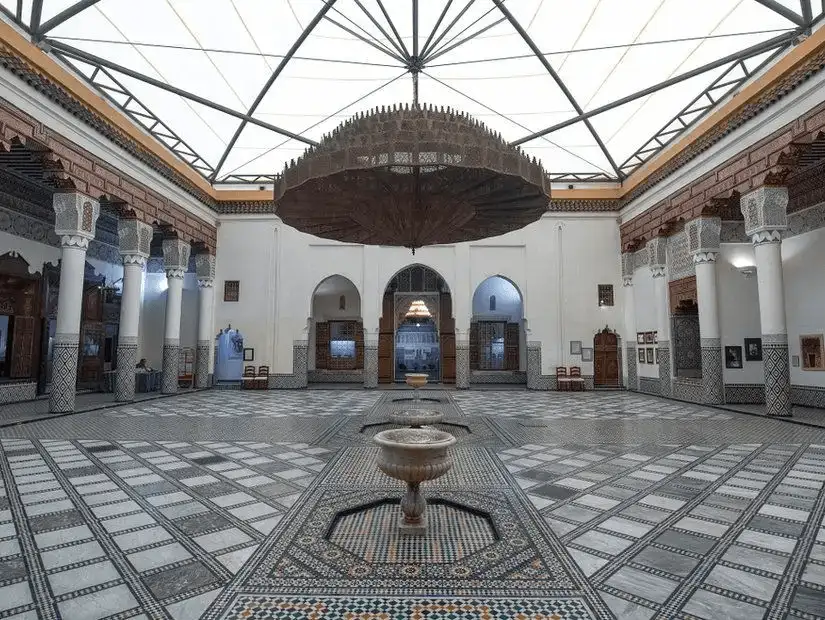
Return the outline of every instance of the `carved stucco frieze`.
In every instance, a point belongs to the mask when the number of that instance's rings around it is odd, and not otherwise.
[[[200,253],[195,255],[195,268],[199,287],[209,287],[213,286],[215,275],[215,256],[207,253]]]
[[[788,228],[787,208],[789,199],[787,187],[765,185],[745,194],[740,198],[740,207],[745,223],[745,231],[756,243],[771,242],[781,240],[781,233]],[[757,236],[761,240],[757,242]]]
[[[648,257],[648,265],[654,278],[659,277],[664,277],[667,263],[667,237],[655,237],[648,242],[646,246]]]
[[[135,219],[121,218],[118,222],[118,237],[120,253],[124,256],[128,255],[133,256],[140,256],[146,259],[150,253],[150,245],[153,233],[152,226]]]
[[[701,253],[715,253],[719,251],[721,238],[721,218],[717,217],[699,217],[687,223],[686,228],[689,252],[694,255]]]
[[[80,247],[81,243],[79,239],[85,239],[85,247],[88,248],[88,242],[95,237],[95,225],[100,214],[100,207],[99,202],[77,192],[70,193],[54,193],[53,198],[53,207],[55,214],[55,232],[61,239],[62,245]]]
[[[632,285],[632,281],[635,270],[635,265],[636,261],[635,254],[631,252],[622,253],[621,260],[623,285],[628,286]]]
[[[167,277],[176,278],[183,278],[188,268],[190,256],[191,248],[190,244],[178,238],[171,238],[169,239],[164,239],[162,244],[164,269],[165,269]]]

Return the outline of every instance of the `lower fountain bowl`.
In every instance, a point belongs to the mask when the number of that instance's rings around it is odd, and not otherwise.
[[[448,449],[456,443],[456,437],[443,431],[427,428],[406,428],[386,430],[376,434],[372,440],[381,448],[376,465],[388,476],[410,483],[418,483],[443,476],[452,466],[452,459]]]

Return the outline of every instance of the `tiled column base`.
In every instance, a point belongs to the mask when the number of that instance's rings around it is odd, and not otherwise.
[[[627,374],[625,386],[627,390],[634,391],[638,391],[638,363],[637,350],[636,346],[629,345],[626,347],[627,365]]]
[[[790,417],[792,408],[790,397],[790,373],[789,369],[787,335],[783,334],[763,334],[762,338],[765,378],[765,390],[766,412],[768,416]]]
[[[469,352],[469,342],[465,341],[457,341],[456,346],[456,389],[469,389],[470,385]]]
[[[378,387],[378,347],[377,342],[366,342],[364,350],[364,388],[373,389]]]
[[[702,378],[703,390],[703,402],[707,404],[720,404],[724,402],[723,368],[722,363],[721,343],[720,339],[706,338],[701,338],[701,345]]]
[[[118,343],[117,354],[117,365],[115,381],[115,400],[118,402],[128,402],[134,400],[135,394],[135,370],[137,359],[137,352],[138,348],[137,339],[133,337],[128,339],[122,337]]]
[[[306,388],[308,384],[308,344],[305,339],[300,341],[294,341],[293,348],[293,374],[295,378],[295,386],[298,388]]]
[[[163,347],[162,372],[162,378],[161,391],[165,394],[172,394],[178,392],[179,357],[180,349],[179,340],[165,340]]]
[[[210,342],[207,340],[197,340],[196,357],[195,380],[195,387],[202,389],[208,388],[210,384],[209,379],[209,358]]]
[[[660,389],[660,395],[664,397],[672,397],[672,386],[671,367],[669,342],[660,340],[658,344],[659,352],[659,367]]]
[[[49,399],[50,413],[74,412],[77,377],[79,335],[75,334],[68,335],[62,334],[57,334],[53,346],[53,365],[51,389]]]

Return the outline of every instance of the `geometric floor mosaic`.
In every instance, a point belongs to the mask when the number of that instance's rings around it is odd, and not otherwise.
[[[632,619],[825,619],[825,431],[624,392],[567,394],[518,391],[436,392],[441,402],[421,405],[441,410],[459,438],[449,474],[422,487],[430,502],[428,536],[402,540],[394,529],[402,485],[377,471],[371,437],[390,411],[409,404],[391,402],[403,393],[331,389],[302,391],[208,391],[0,429],[0,620],[127,618],[207,619],[366,618],[476,619],[481,618]]]

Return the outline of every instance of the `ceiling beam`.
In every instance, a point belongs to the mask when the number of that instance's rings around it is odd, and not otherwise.
[[[291,59],[312,31],[336,2],[336,0],[328,0],[325,3],[288,51],[267,81],[250,107],[223,153],[212,175],[212,180],[216,179],[219,172],[244,129],[273,84]],[[308,139],[299,137],[295,134],[289,136],[306,143]]]
[[[727,64],[752,57],[779,47],[793,41],[798,35],[797,31],[792,31],[778,36],[730,55],[716,60],[631,94],[605,105],[580,113],[576,116],[512,142],[512,145],[517,146],[572,125],[608,111],[620,106],[701,74]]]
[[[454,0],[448,0],[445,5],[433,29],[427,39],[421,51],[421,55],[425,56],[432,40],[441,24],[453,1]]]
[[[802,16],[791,10],[775,0],[755,0],[755,1],[785,18],[799,26],[806,26],[806,23]]]
[[[381,11],[388,23],[403,50],[403,55],[408,59],[410,55],[405,44],[394,23],[385,8],[381,0],[376,0],[377,3]],[[369,11],[365,10],[368,16],[373,17]]]
[[[41,36],[67,20],[100,1],[101,0],[80,0],[42,24],[39,28],[35,30],[36,34]]]
[[[474,4],[475,0],[468,0],[467,4],[464,7],[458,14],[442,32],[430,46],[426,45],[422,51],[421,55],[426,59],[427,56],[432,49],[435,48],[453,27],[470,8]],[[434,28],[433,35],[435,32]]]
[[[184,90],[102,58],[78,49],[58,41],[47,39],[47,43],[57,52],[95,66],[105,67],[151,85],[239,119],[262,127],[312,146],[317,146],[318,143],[309,139],[261,120],[253,118],[249,115],[227,107],[193,93]]]
[[[584,111],[547,59],[521,25],[505,7],[502,0],[492,0],[531,49],[576,111],[578,115],[585,115]],[[583,117],[582,120],[616,174],[621,179],[623,175],[605,145],[587,117]]]
[[[811,0],[801,0],[801,11],[803,19],[806,25],[810,25],[813,20],[813,14],[812,9]]]
[[[357,5],[361,10],[395,49],[401,57],[405,60],[409,58],[409,53],[389,16],[382,5],[378,2],[383,13],[395,35],[396,39],[395,41],[373,15],[359,0],[354,0]]]
[[[39,28],[42,15],[42,10],[43,0],[33,0],[29,27],[33,33],[37,32]]]

